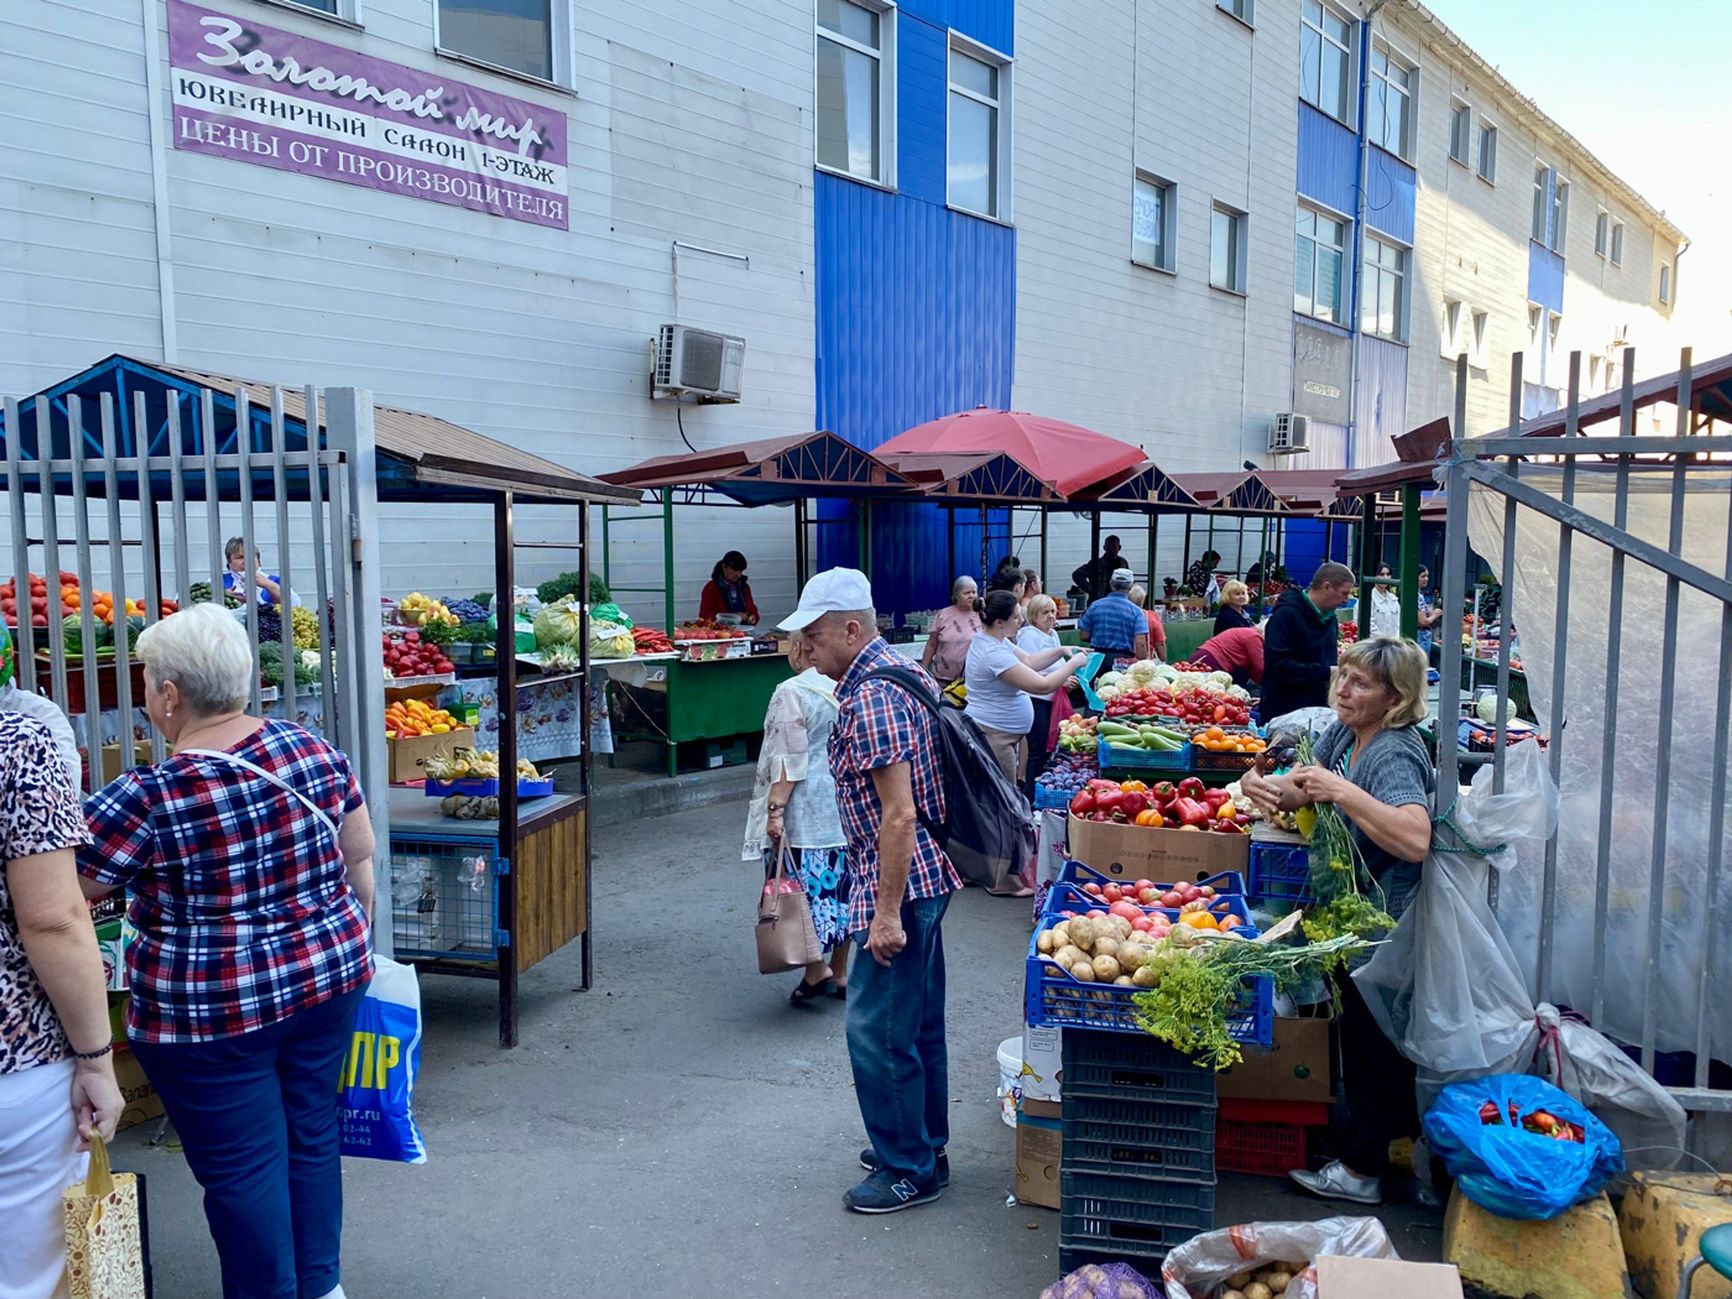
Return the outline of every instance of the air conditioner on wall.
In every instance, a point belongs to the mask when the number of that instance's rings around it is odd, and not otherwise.
[[[738,402],[741,395],[745,342],[742,338],[676,324],[662,324],[652,347],[652,397],[716,403]]]
[[[1309,451],[1309,418],[1305,415],[1292,412],[1277,412],[1270,427],[1267,451],[1271,455],[1283,455],[1301,453]]]

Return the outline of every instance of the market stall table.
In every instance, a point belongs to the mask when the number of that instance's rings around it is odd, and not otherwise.
[[[679,746],[683,743],[712,742],[761,733],[770,698],[777,686],[792,674],[785,650],[779,652],[700,662],[677,660],[664,661],[660,680],[649,679],[638,685],[621,684],[622,692],[631,703],[635,713],[619,717],[621,733],[659,740],[666,744],[668,776],[677,775]]]
[[[440,799],[427,796],[421,788],[396,786],[389,789],[392,890],[391,926],[397,958],[429,971],[498,980],[502,1024],[516,1025],[517,977],[580,935],[585,948],[590,946],[587,798],[560,794],[518,802],[515,860],[501,853],[501,827],[497,820],[462,820],[442,815]]]

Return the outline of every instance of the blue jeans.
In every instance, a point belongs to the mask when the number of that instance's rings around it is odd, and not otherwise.
[[[250,1033],[196,1044],[133,1042],[133,1049],[180,1136],[189,1165],[204,1192],[205,1212],[220,1260],[224,1299],[318,1299],[339,1286],[342,1196],[338,1086],[363,988],[325,1001]]]
[[[947,1144],[949,1105],[944,1015],[945,975],[941,923],[951,897],[904,901],[900,918],[908,942],[887,967],[865,950],[867,930],[854,935],[859,954],[851,967],[846,1016],[846,1032],[857,1097],[866,1130],[882,1166],[898,1178],[910,1177],[923,1187],[935,1183],[936,1152]]]

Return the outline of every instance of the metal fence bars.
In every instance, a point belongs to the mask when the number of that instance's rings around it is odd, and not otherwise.
[[[1497,669],[1498,697],[1506,699],[1516,643],[1562,797],[1559,829],[1524,867],[1494,874],[1491,886],[1501,925],[1525,963],[1534,998],[1575,1009],[1628,1050],[1697,1117],[1691,1140],[1698,1150],[1732,1138],[1732,946],[1721,932],[1732,922],[1732,884],[1726,873],[1729,720],[1732,711],[1732,442],[1712,436],[1686,349],[1675,385],[1676,433],[1637,437],[1633,349],[1625,351],[1616,436],[1584,436],[1578,423],[1580,354],[1572,355],[1568,404],[1560,436],[1520,437],[1521,355],[1513,358],[1511,425],[1504,432],[1460,443],[1443,471],[1448,513],[1441,607],[1453,614],[1464,608],[1470,549],[1497,569],[1505,591]],[[1455,790],[1458,774],[1448,691],[1439,724],[1439,788]],[[1452,616],[1439,630],[1442,682],[1459,681],[1462,640]],[[1501,789],[1507,718],[1499,715],[1495,773]],[[1458,429],[1467,376],[1458,368]]]

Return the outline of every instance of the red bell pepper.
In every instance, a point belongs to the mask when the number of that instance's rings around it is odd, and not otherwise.
[[[1094,791],[1085,788],[1074,796],[1069,806],[1070,813],[1082,818],[1095,810],[1096,803]]]
[[[1209,811],[1206,805],[1188,797],[1178,797],[1172,805],[1171,815],[1182,826],[1206,827],[1210,819]]]
[[[1129,791],[1122,794],[1117,810],[1123,813],[1127,820],[1134,820],[1137,815],[1151,806],[1147,794],[1135,791]]]
[[[1155,806],[1163,810],[1169,807],[1177,796],[1177,789],[1171,781],[1163,781],[1156,784],[1150,792]]]
[[[1097,811],[1105,812],[1110,814],[1118,811],[1126,795],[1115,785],[1109,788],[1098,789],[1095,793],[1095,807]]]
[[[1178,797],[1196,800],[1204,799],[1206,792],[1206,787],[1199,777],[1187,777],[1180,781],[1177,787]]]
[[[1203,795],[1202,800],[1213,812],[1230,800],[1230,796],[1225,789],[1207,789]]]

